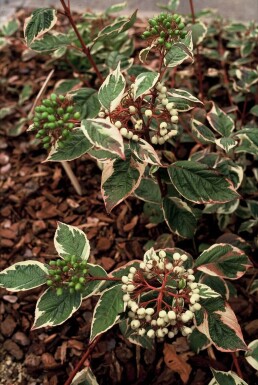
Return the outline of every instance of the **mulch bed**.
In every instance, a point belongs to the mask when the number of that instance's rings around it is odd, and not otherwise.
[[[20,30],[9,46],[0,52],[0,73],[2,74],[0,100],[0,108],[14,106],[13,113],[0,122],[0,149],[0,234],[1,253],[0,266],[1,270],[16,262],[31,259],[47,262],[55,257],[53,239],[57,221],[78,226],[86,232],[91,244],[91,262],[98,262],[108,271],[132,259],[142,257],[144,244],[151,239],[155,240],[163,233],[168,231],[165,225],[148,226],[148,220],[142,214],[142,203],[132,198],[118,206],[109,216],[105,211],[100,191],[100,170],[87,155],[70,163],[83,189],[82,197],[76,194],[60,163],[42,163],[47,154],[36,145],[33,135],[25,132],[26,125],[20,135],[10,136],[12,128],[19,118],[26,117],[36,96],[51,68],[47,63],[48,58],[38,57],[22,62],[26,48],[22,40],[22,34]],[[93,299],[86,300],[75,316],[59,327],[30,331],[33,322],[35,305],[41,289],[17,293],[10,293],[0,290],[0,385],[62,385],[75,365],[87,348],[93,306],[97,300]],[[100,384],[182,384],[179,375],[171,371],[164,363],[161,344],[155,352],[145,351],[126,341],[117,328],[113,328],[101,340],[92,354],[90,364]],[[257,338],[258,319],[253,319],[257,298],[248,298],[242,289],[240,296],[232,305],[239,316],[248,342]],[[189,354],[189,363],[193,368],[189,383],[195,385],[207,384],[212,377],[209,368],[210,362],[205,354],[194,356]],[[24,84],[33,86],[33,96],[22,106],[17,106],[19,94]],[[215,368],[222,370],[229,370],[231,363],[223,354],[215,354],[222,359],[212,363]],[[240,364],[250,384],[258,384],[251,369],[243,359]],[[56,71],[48,86],[47,92],[51,92],[56,81],[65,77],[64,73]],[[184,353],[189,350],[185,343],[185,338],[177,341],[177,353]],[[248,286],[248,275],[239,284],[239,288]],[[19,11],[17,15],[23,23],[25,11]],[[169,234],[165,241],[173,245],[173,237]]]

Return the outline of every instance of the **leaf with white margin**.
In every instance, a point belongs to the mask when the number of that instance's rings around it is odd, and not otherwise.
[[[184,112],[186,112],[196,107],[200,106],[204,105],[203,104],[199,99],[195,97],[189,92],[185,90],[179,89],[170,89],[167,95],[169,102],[173,102],[175,104],[175,108],[179,111]]]
[[[193,133],[201,143],[205,144],[214,143],[215,141],[215,137],[212,131],[205,125],[201,122],[195,119],[192,119],[191,124],[192,131]]]
[[[112,153],[116,154],[124,160],[124,145],[123,138],[120,133],[120,132],[116,126],[104,119],[84,119],[81,123],[81,128],[84,134],[89,141],[96,147],[105,150],[107,150]]]
[[[137,142],[133,141],[130,141],[130,147],[132,151],[132,152],[137,158],[143,162],[154,165],[158,165],[161,166],[161,162],[156,151],[155,150],[148,142],[143,139],[141,139]]]
[[[228,138],[233,131],[235,127],[235,124],[232,118],[228,115],[214,103],[212,101],[212,109],[208,112],[207,116],[207,120],[208,120],[213,129],[223,136]]]
[[[77,292],[71,294],[69,288],[64,288],[62,295],[58,296],[55,289],[50,288],[43,293],[38,300],[36,305],[35,318],[32,330],[42,327],[51,327],[59,325],[64,322],[73,315],[76,310],[80,307],[82,300],[81,294]]]
[[[144,72],[138,75],[136,78],[132,88],[133,88],[133,96],[134,100],[148,92],[151,88],[152,89],[157,82],[159,78],[160,74],[156,72],[152,71],[154,72]]]
[[[74,255],[83,260],[87,261],[89,257],[90,253],[90,245],[88,240],[84,232],[76,227],[62,223],[63,222],[58,222],[58,226],[55,233],[54,242],[55,247],[60,257],[62,257]]]
[[[143,174],[145,170],[146,164],[138,162],[131,156],[131,152],[128,150],[126,153],[126,158],[127,159],[123,160],[119,158],[108,163],[105,163],[103,169],[101,185],[101,190],[103,198],[107,211],[110,212],[113,208],[124,200],[134,192],[139,185]]]
[[[120,62],[115,71],[111,72],[107,77],[101,86],[98,93],[99,100],[103,108],[107,109],[111,112],[119,105],[122,99],[125,90],[126,82],[124,77],[121,72],[120,67]]]
[[[206,250],[196,259],[195,263],[195,267],[200,271],[212,276],[219,276],[223,278],[232,279],[237,279],[244,275],[248,268],[252,266],[248,258],[242,250],[229,244],[219,243],[221,244],[215,244]]]
[[[82,298],[85,299],[91,296],[99,294],[99,290],[103,284],[107,281],[96,280],[92,280],[89,278],[94,277],[103,278],[107,277],[107,273],[101,266],[88,263],[87,266],[88,272],[86,273],[90,276],[88,277],[87,275],[86,282],[83,289],[81,293],[82,294]]]
[[[210,385],[248,385],[243,379],[238,376],[235,372],[231,371],[226,372],[220,371],[214,370],[216,369],[211,368],[214,378],[209,384]]]
[[[194,46],[199,45],[204,39],[206,37],[207,31],[208,30],[206,26],[203,22],[199,21],[197,21],[197,22],[191,25],[192,37]]]
[[[234,139],[226,137],[223,137],[215,140],[216,145],[223,149],[226,152],[228,152],[237,145],[237,141],[234,140]]]
[[[130,319],[126,319],[119,323],[119,327],[124,337],[130,341],[132,343],[142,347],[145,349],[153,349],[154,345],[154,339],[149,338],[146,334],[143,336],[139,336],[135,330],[131,329],[130,325]]]
[[[255,279],[250,288],[250,294],[252,294],[256,292],[257,290],[258,292],[258,279]]]
[[[159,258],[156,251],[155,251],[153,247],[152,248],[146,251],[143,257],[144,264],[145,263],[146,263],[151,260],[158,260]]]
[[[196,325],[197,329],[202,333],[207,336],[218,350],[224,352],[229,352],[241,350],[247,350],[247,347],[244,341],[241,329],[235,314],[227,302],[223,301],[221,297],[216,297],[214,298],[200,299],[200,303],[202,307],[201,310],[195,313]],[[216,302],[220,305],[216,307]]]
[[[30,260],[21,262],[16,263],[13,265],[0,272],[0,287],[3,287],[10,291],[23,291],[38,287],[46,283],[48,279],[48,270],[46,266],[42,263],[37,261]]]
[[[254,369],[258,370],[258,339],[257,339],[253,341],[248,345],[249,351],[248,350],[245,354],[245,357],[247,361]]]
[[[122,284],[117,285],[112,287],[103,292],[94,310],[92,324],[91,329],[90,342],[99,335],[108,330],[116,323],[120,316],[120,313],[124,312],[125,306],[123,299],[124,292],[122,290]]]
[[[174,44],[171,49],[167,52],[165,56],[164,61],[165,66],[171,68],[175,67],[183,62],[187,59],[189,59],[193,62],[194,61],[193,56],[193,48],[192,33],[188,32],[185,38],[183,39],[179,42]]]
[[[220,297],[221,295],[212,289],[208,286],[207,285],[198,283],[197,289],[198,287],[199,291],[199,296],[202,298],[211,298]]]
[[[56,24],[57,20],[57,15],[56,17],[57,12],[55,9],[47,8],[40,8],[33,11],[30,17],[25,19],[24,30],[24,34],[26,42],[29,47],[35,39],[39,38],[48,31]]]
[[[45,161],[70,161],[76,159],[82,155],[88,152],[94,145],[89,141],[80,128],[76,128],[72,133],[72,136],[66,141],[62,142],[64,146],[60,147],[59,144],[59,139],[56,143],[51,149],[47,158]]]
[[[140,51],[139,55],[139,59],[141,62],[142,63],[146,62],[148,55],[153,47],[156,45],[154,44],[152,44],[152,45],[145,48]]]
[[[227,214],[231,214],[236,211],[236,210],[238,207],[240,202],[239,199],[236,199],[229,202],[222,204],[207,204],[204,209],[203,212],[204,213],[211,214],[209,213]]]
[[[143,177],[139,186],[134,192],[134,195],[145,202],[155,203],[156,204],[160,204],[162,200],[161,198],[161,194],[160,189],[157,182],[153,179],[151,178],[147,178]]]
[[[90,367],[85,367],[85,368],[76,374],[72,382],[71,381],[71,385],[99,385],[95,376],[92,371]]]

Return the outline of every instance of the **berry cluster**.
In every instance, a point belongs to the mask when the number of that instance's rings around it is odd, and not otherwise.
[[[58,143],[59,147],[63,147],[65,141],[69,140],[72,131],[75,125],[80,117],[80,113],[75,111],[74,105],[71,100],[62,95],[51,94],[50,98],[42,100],[42,104],[35,108],[35,114],[33,120],[33,127],[38,131],[35,138],[41,139],[44,148],[48,149],[53,144],[59,139]]]
[[[107,110],[101,109],[98,115],[101,118],[109,119],[120,131],[121,135],[125,138],[137,142],[141,138],[145,139],[153,144],[157,144],[162,145],[178,133],[177,125],[178,121],[178,112],[174,104],[168,100],[167,89],[163,84],[159,83],[151,90],[151,94],[135,100],[133,98],[133,94],[135,85],[133,83],[127,93],[122,100],[120,105],[113,111],[109,113]],[[155,103],[153,103],[153,96],[155,99]]]
[[[152,45],[154,41],[160,46],[165,48],[167,50],[171,50],[173,42],[177,41],[179,38],[184,39],[187,33],[185,29],[185,25],[182,21],[181,17],[177,14],[172,15],[163,13],[149,20],[149,26],[147,30],[143,33],[142,38],[150,40]]]
[[[63,288],[68,287],[70,292],[70,293],[79,292],[83,291],[84,284],[86,281],[85,275],[86,275],[88,271],[87,266],[87,261],[83,261],[78,257],[74,255],[69,255],[64,257],[64,259],[58,259],[54,261],[50,261],[49,266],[49,278],[47,282],[47,285],[56,289],[57,295],[62,295],[63,291]]]
[[[139,268],[131,267],[128,275],[122,276],[122,289],[124,292],[123,300],[128,311],[128,316],[130,320],[130,326],[138,335],[142,336],[146,334],[149,338],[157,338],[161,340],[165,337],[172,338],[180,331],[184,337],[192,333],[194,312],[201,309],[201,305],[198,303],[200,298],[199,293],[198,284],[194,282],[195,278],[192,269],[185,269],[183,265],[188,259],[187,255],[176,252],[169,259],[165,251],[161,250],[158,254],[153,250],[145,260],[145,262],[140,263]]]

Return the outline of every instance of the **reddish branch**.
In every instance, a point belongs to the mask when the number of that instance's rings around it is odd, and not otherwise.
[[[69,1],[68,4],[69,5],[66,5],[65,0],[60,0],[61,3],[65,14],[69,20],[70,23],[76,35],[77,36],[82,48],[83,53],[84,52],[95,71],[97,76],[102,84],[104,80],[104,79],[102,75],[98,69],[96,64],[91,54],[89,49],[86,45],[74,21],[71,13]]]

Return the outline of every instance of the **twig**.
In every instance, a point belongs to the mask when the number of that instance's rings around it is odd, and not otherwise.
[[[96,64],[91,54],[89,49],[86,45],[74,21],[72,16],[69,4],[67,6],[64,0],[60,0],[61,3],[64,10],[65,14],[69,20],[70,23],[82,47],[82,51],[84,52],[95,71],[97,76],[99,79],[102,84],[104,80],[104,79],[102,75],[98,69]]]
[[[82,189],[79,183],[77,178],[73,172],[71,167],[69,163],[66,161],[62,161],[61,163],[74,188],[78,195],[82,196]]]
[[[46,88],[48,83],[52,76],[54,72],[54,69],[52,69],[47,77],[40,90],[36,97],[32,107],[28,115],[28,119],[31,119],[35,108],[38,102],[42,96],[45,91]]]
[[[95,347],[102,335],[103,334],[101,334],[97,336],[89,345],[86,351],[79,362],[78,363],[75,367],[73,371],[71,373],[68,379],[65,383],[64,385],[70,385],[72,382],[75,376],[91,353],[92,351]]]
[[[238,360],[238,359],[235,352],[232,352],[231,354],[233,359],[234,365],[236,369],[238,375],[242,380],[243,378],[243,374],[239,365]]]

